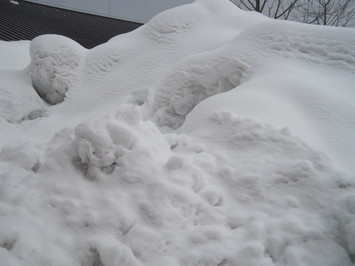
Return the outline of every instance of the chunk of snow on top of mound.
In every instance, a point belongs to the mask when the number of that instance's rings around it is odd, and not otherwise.
[[[96,178],[99,171],[112,172],[117,167],[122,166],[125,162],[121,158],[126,152],[130,153],[134,150],[140,151],[144,157],[152,157],[156,160],[164,161],[167,154],[161,151],[161,147],[165,147],[165,151],[170,151],[167,143],[162,142],[157,148],[155,147],[159,142],[160,133],[151,121],[143,123],[140,116],[140,111],[138,107],[129,107],[117,113],[115,117],[109,116],[95,120],[91,123],[87,123],[78,125],[75,130],[75,144],[77,148],[77,155],[76,164],[91,178]],[[126,161],[125,163],[136,164],[132,161]],[[150,142],[156,143],[152,146]],[[140,149],[144,146],[144,149]]]
[[[66,93],[71,85],[72,79],[76,78],[75,77],[82,57],[82,53],[86,50],[84,48],[74,41],[65,37],[57,35],[46,35],[35,38],[31,43],[30,50],[31,62],[29,69],[32,85],[37,92],[47,103],[56,104],[63,101]]]

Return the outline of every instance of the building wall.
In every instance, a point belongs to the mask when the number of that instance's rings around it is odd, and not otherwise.
[[[193,0],[27,0],[25,1],[41,4],[78,11],[110,17],[123,19],[138,22],[146,22],[155,15],[167,9],[181,5],[193,2]]]

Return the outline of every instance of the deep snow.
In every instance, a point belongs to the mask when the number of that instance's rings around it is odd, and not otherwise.
[[[155,265],[228,265],[233,266],[290,265],[353,265],[355,256],[355,178],[354,174],[355,142],[353,136],[355,128],[355,30],[305,25],[289,22],[271,20],[259,14],[241,11],[227,0],[198,0],[192,4],[179,7],[162,13],[134,32],[116,37],[107,43],[89,50],[62,36],[41,36],[30,42],[0,43],[0,265]]]

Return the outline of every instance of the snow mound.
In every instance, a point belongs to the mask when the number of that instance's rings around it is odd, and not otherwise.
[[[213,50],[222,46],[233,39],[238,34],[247,28],[268,19],[259,14],[251,15],[234,7],[232,3],[225,1],[217,4],[212,0],[205,0],[166,11],[156,16],[149,22],[133,32],[115,37],[105,44],[99,46],[87,51],[83,57],[80,68],[75,70],[79,79],[71,78],[71,87],[66,95],[66,99],[61,108],[62,113],[67,112],[71,115],[76,112],[90,111],[102,106],[116,107],[120,103],[126,102],[126,98],[143,91],[154,93],[158,84],[180,60],[195,54]],[[211,39],[211,32],[218,32],[218,36]],[[143,102],[147,101],[145,96]]]
[[[71,80],[75,77],[76,69],[79,67],[83,51],[86,50],[74,41],[65,37],[56,35],[44,35],[36,38],[31,42],[30,51],[31,59],[31,63],[29,67],[29,71],[33,86],[42,99],[51,104],[56,104],[63,101],[66,93],[71,85]]]
[[[164,12],[134,32],[116,37],[104,44],[89,50],[64,37],[52,35],[39,37],[31,42],[31,63],[25,70],[0,70],[0,264],[12,266],[49,265],[199,266],[274,266],[333,265],[352,266],[355,260],[355,182],[354,169],[355,146],[353,135],[355,128],[355,77],[354,30],[312,26],[268,19],[259,14],[243,12],[226,0],[198,0],[194,3]]]
[[[115,114],[83,123],[73,130],[68,129],[58,133],[52,141],[39,149],[26,145],[17,148],[19,157],[14,157],[15,151],[3,151],[2,158],[6,157],[13,163],[2,169],[2,182],[1,191],[2,209],[5,219],[0,219],[2,260],[14,265],[64,265],[305,265],[352,265],[348,256],[355,254],[353,242],[354,230],[354,183],[349,182],[332,169],[328,159],[285,131],[280,131],[249,119],[241,119],[229,112],[215,112],[203,126],[187,135],[172,134],[162,135],[154,123],[141,121],[139,107],[126,106]],[[22,168],[12,168],[17,164]]]
[[[159,85],[156,91],[151,104],[152,112],[156,114],[156,120],[161,126],[176,127],[180,126],[189,112],[200,102],[209,96],[235,88],[241,83],[249,81],[259,73],[271,65],[284,64],[291,62],[298,62],[307,64],[327,66],[353,73],[355,72],[355,54],[352,48],[355,44],[355,29],[334,29],[325,27],[305,25],[289,22],[271,20],[259,23],[252,27],[246,29],[233,40],[221,48],[205,54],[193,56],[187,59],[172,71]]]

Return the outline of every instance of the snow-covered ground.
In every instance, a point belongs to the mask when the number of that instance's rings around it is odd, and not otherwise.
[[[89,50],[62,36],[41,36],[30,42],[0,42],[0,265],[21,266],[97,265],[206,266],[305,266],[352,266],[355,258],[355,73],[355,29],[334,28],[271,20],[259,14],[241,11],[227,0],[198,0],[193,3],[161,13],[136,31],[115,37],[107,43]]]

